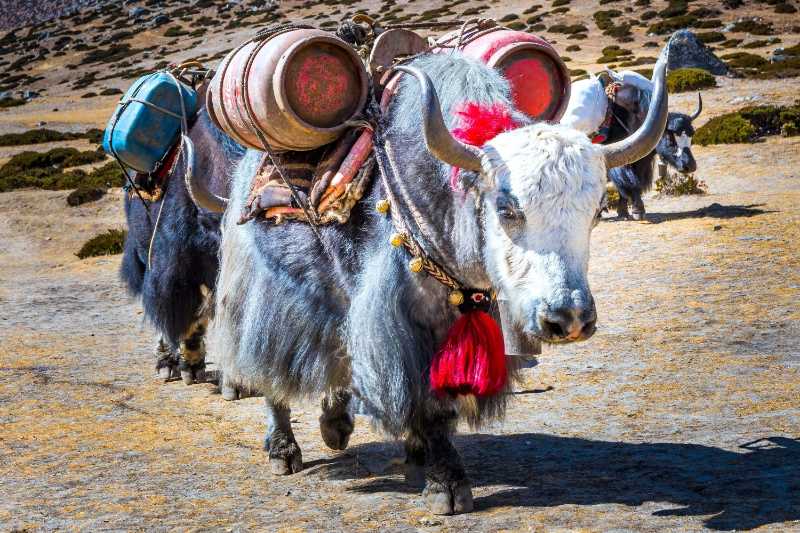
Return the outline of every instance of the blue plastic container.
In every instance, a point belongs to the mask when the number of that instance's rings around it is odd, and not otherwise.
[[[123,164],[139,172],[146,173],[154,171],[157,163],[163,158],[178,139],[181,128],[181,108],[178,87],[172,77],[164,72],[157,72],[140,78],[128,89],[106,127],[103,140],[103,149],[111,155],[116,154]],[[197,94],[192,88],[180,82],[187,119],[191,120],[197,111]],[[151,103],[158,108],[137,101],[133,99]],[[157,108],[166,110],[173,114],[167,113]]]

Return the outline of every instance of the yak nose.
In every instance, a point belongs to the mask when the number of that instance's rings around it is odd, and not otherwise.
[[[567,342],[585,340],[592,336],[596,328],[596,312],[593,304],[590,309],[583,309],[575,307],[563,307],[539,311],[537,319],[544,339],[551,342]]]

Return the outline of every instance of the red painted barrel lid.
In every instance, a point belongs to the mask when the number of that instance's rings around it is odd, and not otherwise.
[[[334,44],[317,41],[312,41],[314,46],[306,45],[296,50],[288,61],[282,81],[286,99],[293,112],[306,123],[319,128],[329,128],[337,126],[348,120],[358,111],[361,104],[363,76],[359,75],[364,66],[354,64],[353,56]]]
[[[550,44],[538,36],[521,31],[516,31],[498,27],[478,32],[472,37],[467,39],[462,48],[464,55],[481,60],[490,66],[499,69],[510,83],[514,101],[518,108],[533,118],[540,120],[557,121],[565,109],[569,99],[570,79],[567,67]],[[451,40],[456,34],[452,32],[441,38]]]
[[[554,61],[552,57],[540,50],[520,47],[505,56],[496,66],[510,82],[513,99],[518,108],[533,118],[544,120],[554,120],[559,113],[565,88],[565,82],[559,65]]]

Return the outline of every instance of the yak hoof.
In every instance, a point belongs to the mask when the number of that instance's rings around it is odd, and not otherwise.
[[[430,512],[439,515],[447,515],[471,512],[474,507],[473,498],[470,484],[468,480],[461,480],[445,484],[429,480],[423,493],[424,500]]]
[[[269,463],[272,474],[280,476],[289,475],[300,472],[303,468],[302,454],[300,448],[295,442],[285,444],[277,449],[272,449],[275,447],[270,447],[269,458]]]
[[[239,392],[237,388],[231,385],[226,385],[220,386],[220,391],[223,399],[227,401],[234,401],[239,399]]]
[[[347,446],[351,435],[354,429],[354,423],[353,419],[349,413],[344,413],[334,418],[328,418],[324,413],[319,417],[321,435],[326,445],[333,450],[344,450]]]
[[[646,219],[646,215],[645,212],[639,212],[635,211],[631,213],[631,218],[636,221],[642,221]]]
[[[171,379],[172,375],[172,369],[168,366],[163,366],[159,368],[158,369],[158,374],[159,378],[166,382],[167,381]]]
[[[181,364],[180,374],[183,381],[186,385],[191,385],[195,383],[200,383],[205,382],[205,363],[201,363],[196,365]]]

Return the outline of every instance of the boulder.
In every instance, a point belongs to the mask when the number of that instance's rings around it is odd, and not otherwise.
[[[150,21],[150,26],[155,28],[163,25],[170,22],[170,17],[164,14],[158,14]]]
[[[711,52],[705,44],[700,41],[694,33],[689,30],[679,30],[673,34],[669,42],[668,69],[673,70],[690,67],[704,69],[715,75],[724,75],[728,73],[728,66]]]

